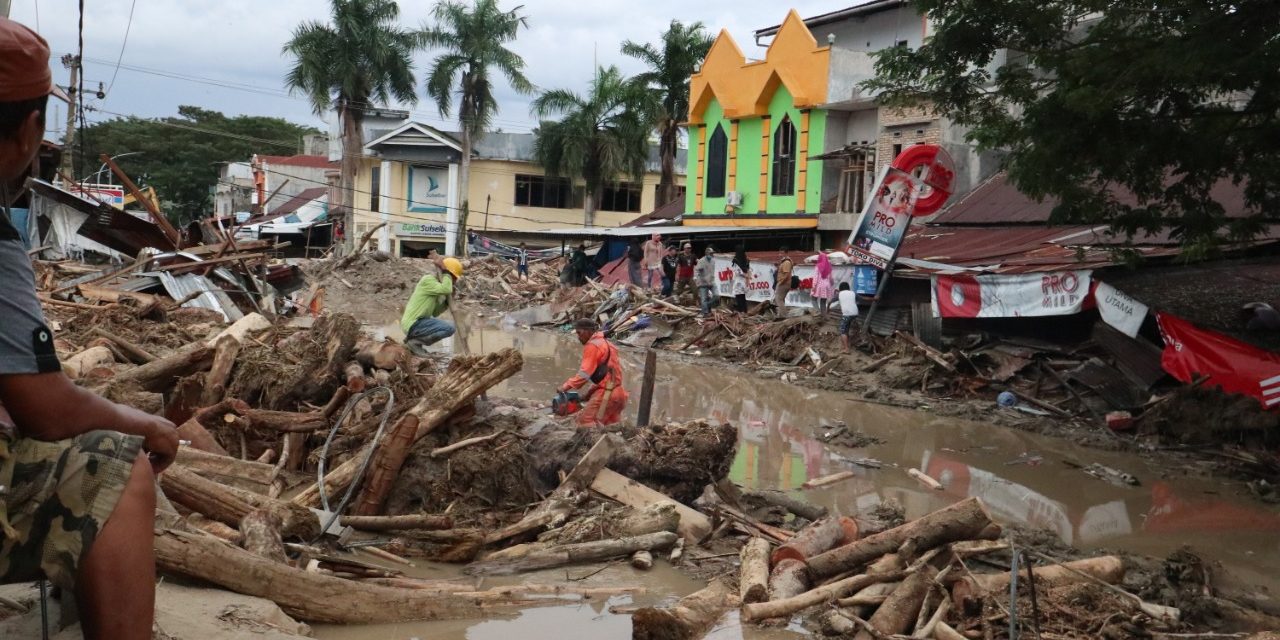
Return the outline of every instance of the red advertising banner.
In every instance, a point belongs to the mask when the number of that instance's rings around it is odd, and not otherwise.
[[[1091,270],[1086,270],[1024,274],[938,275],[932,278],[932,300],[935,314],[944,318],[996,318],[1068,315],[1080,312],[1087,304],[1091,287]]]
[[[885,271],[896,258],[898,248],[914,215],[926,215],[936,212],[948,199],[955,174],[954,165],[948,155],[939,145],[908,146],[881,174],[848,242],[850,254],[856,263],[871,265]]]
[[[1205,384],[1219,387],[1225,392],[1249,395],[1258,399],[1268,409],[1280,408],[1280,353],[1266,351],[1224,335],[1199,328],[1180,318],[1164,313],[1157,313],[1156,317],[1165,342],[1162,363],[1164,370],[1182,382],[1189,383],[1198,376],[1209,376]]]

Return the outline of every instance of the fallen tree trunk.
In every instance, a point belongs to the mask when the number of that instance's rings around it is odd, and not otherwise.
[[[544,549],[536,549],[521,557],[510,561],[497,560],[479,562],[467,568],[466,573],[484,575],[502,575],[551,568],[585,562],[591,562],[628,556],[639,550],[659,550],[671,547],[677,538],[675,533],[659,532],[651,534],[619,539],[560,545]]]
[[[90,371],[94,369],[112,364],[115,360],[111,349],[104,346],[94,346],[79,352],[62,362],[62,369],[71,380],[78,380]]]
[[[238,526],[243,518],[252,511],[262,508],[270,509],[279,515],[282,521],[281,532],[282,536],[310,539],[318,535],[320,524],[317,517],[308,509],[286,502],[214,482],[198,475],[176,463],[160,475],[161,486],[166,497],[190,510],[198,512],[210,518],[232,526]]]
[[[695,640],[704,636],[726,612],[738,605],[738,600],[729,586],[717,579],[709,583],[707,587],[681,599],[669,608],[646,607],[638,610],[632,615],[632,640]]]
[[[275,471],[275,466],[258,462],[241,460],[230,456],[212,453],[187,446],[178,448],[176,462],[196,473],[244,480],[263,485],[270,485]]]
[[[216,404],[224,398],[228,382],[237,357],[240,351],[241,343],[233,336],[229,335],[221,338],[217,342],[211,367],[205,378],[205,386],[201,396],[199,406],[208,406]]]
[[[258,409],[250,409],[242,413],[252,427],[270,430],[285,433],[305,433],[328,428],[329,424],[321,412],[310,412],[304,413]]]
[[[823,519],[812,523],[800,531],[796,535],[773,551],[770,562],[775,565],[785,559],[793,559],[803,562],[812,557],[842,544],[847,544],[857,539],[858,531],[857,523],[849,517]]]
[[[384,444],[375,450],[370,467],[370,474],[356,500],[352,513],[359,516],[371,516],[381,513],[391,489],[409,453],[419,420],[411,414],[400,418],[388,433]]]
[[[474,619],[490,617],[495,608],[559,603],[552,599],[476,599],[428,590],[387,587],[308,572],[265,560],[209,536],[168,530],[157,533],[154,542],[158,569],[162,572],[196,578],[236,592],[272,600],[293,617],[312,623],[353,624],[384,623],[420,620]]]
[[[1032,571],[1037,585],[1046,585],[1052,583],[1087,582],[1088,578],[1080,574],[1086,574],[1108,584],[1117,584],[1123,580],[1125,573],[1124,562],[1118,556],[1099,556],[1060,564],[1035,567]],[[1008,591],[1010,576],[1008,572],[974,575],[963,577],[951,586],[952,600],[962,608],[983,593],[1002,593]]]
[[[803,561],[787,559],[780,562],[773,567],[769,577],[769,601],[776,601],[785,600],[804,593],[809,590],[811,582],[810,571]]]
[[[820,554],[809,559],[808,563],[816,578],[823,578],[854,569],[883,555],[896,552],[910,541],[907,558],[947,543],[975,539],[993,539],[999,536],[999,529],[992,521],[981,502],[976,498],[969,498],[902,525]]]
[[[669,497],[631,479],[606,468],[600,470],[591,484],[591,490],[627,505],[639,509],[661,502],[673,502],[680,517],[677,532],[689,542],[696,544],[710,534],[712,529],[709,519],[701,513],[673,500]]]
[[[739,595],[741,602],[745,604],[766,601],[769,596],[769,542],[763,538],[753,537],[740,549]]]
[[[339,523],[343,526],[349,526],[353,528],[368,531],[413,530],[411,529],[432,530],[452,529],[454,525],[452,517],[445,515],[418,514],[393,516],[340,516]]]
[[[523,358],[517,350],[509,348],[479,357],[459,356],[452,361],[448,369],[425,396],[408,413],[419,419],[414,442],[429,434],[460,408],[472,402],[475,397],[519,371],[523,364]],[[369,445],[326,475],[323,481],[327,495],[337,495],[353,481]],[[319,507],[319,487],[314,485],[294,497],[293,503],[311,507]],[[384,444],[389,434],[384,434],[383,438]]]
[[[748,497],[754,497],[768,504],[783,508],[792,513],[807,520],[815,521],[827,516],[829,510],[825,507],[819,506],[780,490],[763,490],[748,493]]]
[[[258,556],[271,561],[287,564],[288,560],[280,531],[282,524],[280,516],[266,509],[257,509],[246,515],[240,522],[239,529],[243,538],[242,545],[245,550]]]
[[[136,364],[140,365],[155,360],[157,357],[136,344],[97,326],[93,331],[93,333],[112,342],[129,360]]]
[[[885,573],[870,573],[857,575],[821,586],[787,599],[744,605],[742,613],[743,619],[749,621],[757,621],[770,618],[788,616],[796,612],[821,603],[842,598],[874,584],[901,580],[906,573],[900,571]]]
[[[908,633],[913,629],[925,600],[938,571],[931,563],[925,562],[903,581],[886,599],[867,622],[880,636],[874,636],[868,629],[863,629],[855,636],[855,640],[876,640],[880,637]]]
[[[203,342],[195,342],[184,346],[170,354],[116,375],[109,383],[110,387],[121,388],[127,385],[135,385],[143,390],[155,392],[166,392],[178,379],[209,368],[214,357],[214,349]]]

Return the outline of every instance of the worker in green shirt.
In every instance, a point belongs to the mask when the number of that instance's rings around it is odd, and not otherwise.
[[[426,347],[455,334],[455,326],[437,317],[448,309],[455,281],[463,275],[463,267],[460,261],[452,257],[442,257],[432,251],[430,271],[419,280],[404,311],[400,325],[406,335],[405,346],[412,352],[420,357],[426,355]]]

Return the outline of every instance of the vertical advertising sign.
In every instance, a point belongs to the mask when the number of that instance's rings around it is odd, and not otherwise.
[[[949,197],[955,175],[953,163],[947,153],[937,145],[914,145],[903,151],[881,174],[873,192],[849,240],[849,251],[856,263],[871,265],[882,270],[887,270],[896,257],[898,248],[914,215],[927,215],[938,211]]]

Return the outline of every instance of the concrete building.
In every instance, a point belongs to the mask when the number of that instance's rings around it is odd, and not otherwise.
[[[459,177],[461,146],[455,135],[406,118],[393,127],[382,126],[368,127],[373,136],[366,139],[356,183],[355,206],[355,238],[384,221],[389,223],[379,235],[379,247],[399,255],[417,254],[451,245],[456,228],[451,216],[460,210]],[[581,181],[548,178],[533,156],[534,135],[529,133],[489,133],[476,144],[471,165],[468,230],[507,240],[510,233],[583,224],[582,198],[584,190]],[[660,206],[656,201],[659,166],[655,145],[643,181],[623,177],[607,186],[595,218],[597,226],[619,226]],[[677,166],[683,169],[684,159],[678,157]],[[677,175],[677,184],[683,184],[683,175]]]
[[[874,76],[874,52],[893,46],[917,47],[929,33],[929,22],[905,0],[875,0],[805,20],[792,10],[781,24],[755,31],[756,43],[767,48],[763,60],[749,60],[726,30],[720,34],[692,82],[687,173],[695,177],[686,197],[684,224],[793,226],[829,231],[832,242],[852,228],[881,169],[908,146],[925,143],[939,143],[953,156],[957,170],[956,193],[964,193],[999,168],[994,155],[976,153],[964,139],[965,131],[925,108],[890,109],[859,85]]]

